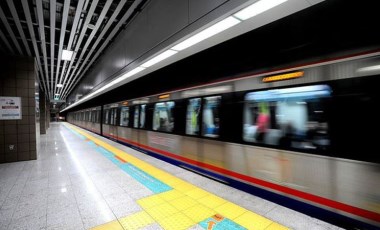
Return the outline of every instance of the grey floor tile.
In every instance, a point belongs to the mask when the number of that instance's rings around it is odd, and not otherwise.
[[[0,229],[7,229],[8,225],[10,224],[12,220],[12,216],[14,212],[15,209],[8,208],[6,209],[0,209]]]
[[[12,221],[8,227],[9,230],[32,230],[30,229],[37,230],[41,230],[46,229],[46,215],[42,216],[28,216],[20,219],[14,220],[12,220]]]
[[[114,214],[117,218],[120,218],[128,216],[137,212],[141,211],[142,209],[136,202],[132,201],[131,202],[125,203],[124,203],[120,205],[111,206],[111,209]]]

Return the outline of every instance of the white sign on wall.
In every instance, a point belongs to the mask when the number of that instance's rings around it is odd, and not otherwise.
[[[22,119],[21,108],[21,97],[0,97],[0,120],[13,120]]]

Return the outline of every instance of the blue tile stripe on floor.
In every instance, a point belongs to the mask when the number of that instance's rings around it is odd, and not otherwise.
[[[247,229],[238,224],[227,218],[222,219],[224,220],[218,221],[211,217],[199,223],[200,226],[205,229],[220,230],[224,230],[228,229],[229,230],[245,230]],[[209,227],[212,226],[212,228]]]
[[[150,175],[145,172],[142,170],[129,163],[124,163],[118,160],[113,153],[107,150],[102,147],[97,145],[92,141],[87,141],[88,144],[95,149],[105,157],[115,164],[125,172],[142,184],[150,190],[155,193],[160,193],[172,190],[172,187],[171,187]],[[69,128],[69,130],[82,139],[85,140],[86,138],[82,135],[74,130]]]

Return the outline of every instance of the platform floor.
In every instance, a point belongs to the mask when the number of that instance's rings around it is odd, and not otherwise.
[[[47,135],[42,135],[40,139],[41,147],[38,152],[38,160],[34,161],[0,164],[0,229],[92,229],[194,229],[310,229],[341,229],[337,227],[251,195],[159,160],[66,123],[52,123]]]

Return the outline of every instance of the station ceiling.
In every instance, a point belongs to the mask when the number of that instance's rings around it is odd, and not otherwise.
[[[64,100],[85,73],[84,66],[91,65],[107,48],[107,44],[115,38],[137,11],[144,0],[119,0],[113,1],[105,0],[3,0],[0,3],[0,53],[15,55],[36,57],[39,75],[40,86],[50,99]],[[71,61],[61,60],[63,50],[74,51]],[[64,86],[58,88],[60,84]]]

